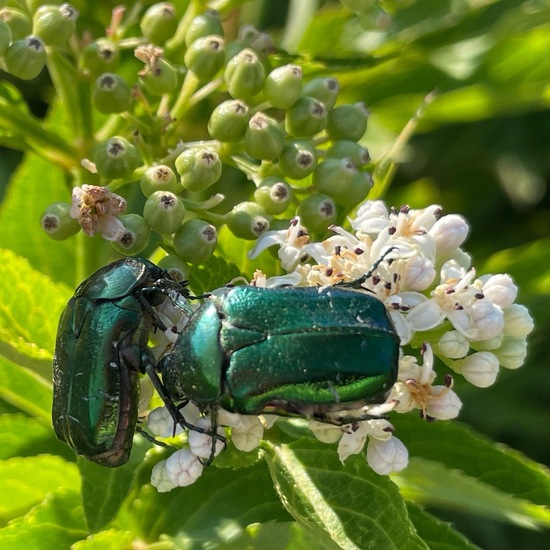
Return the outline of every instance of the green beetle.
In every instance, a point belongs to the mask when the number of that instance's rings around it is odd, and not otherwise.
[[[211,412],[215,425],[215,411],[218,406],[242,414],[258,414],[269,413],[286,416],[300,416],[338,424],[351,422],[344,413],[341,418],[335,413],[383,402],[389,390],[396,380],[399,355],[399,339],[383,303],[374,296],[357,288],[355,284],[326,287],[288,287],[269,289],[246,286],[218,289],[194,313],[169,354],[158,365],[168,394],[176,401],[192,401],[204,412]],[[372,417],[365,412],[364,418]]]
[[[112,467],[122,465],[128,460],[137,423],[139,392],[139,372],[147,372],[171,410],[170,403],[156,375],[147,345],[150,331],[155,327],[164,328],[152,308],[164,300],[169,290],[174,290],[183,295],[188,295],[184,284],[174,282],[165,271],[145,259],[125,258],[96,271],[78,287],[60,317],[53,364],[53,383],[54,389],[52,419],[57,437],[68,444],[78,453],[99,464]]]

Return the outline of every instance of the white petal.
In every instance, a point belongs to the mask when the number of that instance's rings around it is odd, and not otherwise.
[[[516,337],[525,337],[534,329],[534,322],[526,307],[519,304],[513,304],[504,310],[504,329],[503,331],[505,336]]]
[[[319,441],[329,444],[337,442],[341,438],[342,434],[342,429],[338,426],[317,421],[313,420],[309,420],[308,426]]]
[[[517,296],[518,288],[513,282],[512,278],[506,274],[498,274],[490,277],[485,283],[483,287],[483,292],[486,298],[503,308],[511,306],[514,302]]]
[[[459,362],[461,366],[460,371],[466,380],[477,387],[483,388],[491,386],[496,380],[499,369],[499,362],[496,356],[490,352],[477,352],[469,356]]]
[[[477,334],[473,340],[489,340],[496,337],[503,332],[504,324],[504,316],[500,307],[494,304],[489,299],[481,299],[474,302],[469,309],[474,323],[477,330]]]
[[[453,253],[466,239],[469,231],[469,227],[465,219],[461,215],[452,214],[445,216],[438,220],[430,230],[429,233],[435,240],[438,255],[442,255],[447,256]]]
[[[354,430],[344,431],[344,432],[339,442],[338,451],[339,458],[342,463],[351,455],[360,453],[365,445],[368,431],[365,423],[361,422],[358,429]]]
[[[411,328],[406,319],[404,315],[398,312],[390,309],[389,314],[397,333],[400,339],[401,346],[405,345],[409,342],[412,337],[412,333]]]
[[[282,230],[278,231],[268,231],[264,233],[258,238],[254,247],[248,254],[249,259],[254,259],[262,252],[266,249],[272,246],[277,245],[283,245],[285,241],[287,234],[287,230]]]
[[[428,288],[434,280],[436,273],[434,265],[432,261],[422,256],[415,256],[408,261],[406,267],[406,272],[404,282],[405,287],[410,290],[417,291],[422,291]]]
[[[471,339],[476,337],[478,332],[477,328],[474,326],[471,314],[468,309],[461,309],[457,310],[447,311],[447,316],[453,327],[467,338]]]
[[[440,324],[445,318],[445,313],[436,301],[432,299],[430,299],[413,308],[407,315],[407,321],[414,332],[429,330]]]
[[[385,475],[403,470],[408,465],[408,452],[404,444],[395,437],[386,441],[382,441],[371,438],[369,440],[366,457],[369,465],[375,472],[381,475]]]
[[[462,406],[462,404],[456,393],[444,386],[434,386],[432,389],[434,393],[428,403],[427,406],[426,412],[428,416],[442,420],[452,419],[457,417]]]
[[[523,338],[505,338],[500,348],[494,351],[495,355],[496,355],[501,366],[510,369],[515,369],[520,367],[524,364],[527,353],[527,341]]]
[[[461,333],[455,330],[444,332],[437,345],[439,353],[443,356],[453,359],[457,359],[465,357],[469,351],[469,342]]]

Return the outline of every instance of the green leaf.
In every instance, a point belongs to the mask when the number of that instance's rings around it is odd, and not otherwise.
[[[241,468],[237,470],[210,468],[205,469],[201,477],[190,487],[176,488],[166,493],[158,493],[155,488],[148,484],[143,485],[122,516],[125,521],[124,527],[137,531],[145,540],[156,540],[163,534],[195,542],[221,542],[235,532],[240,532],[249,525],[256,522],[277,521],[289,521],[290,517],[282,507],[274,490],[273,485],[265,464],[261,462],[249,468]]]
[[[31,368],[47,380],[51,380],[51,366],[59,316],[71,294],[69,290],[63,285],[53,283],[48,277],[34,270],[27,261],[8,250],[0,249],[0,280],[10,281],[10,285],[0,285],[0,353],[17,364]]]
[[[290,444],[270,445],[267,455],[268,462],[273,480],[282,502],[297,521],[315,534],[316,539],[328,543],[333,542],[343,548],[397,548],[402,549],[427,548],[426,544],[418,537],[408,517],[406,507],[398,489],[388,477],[375,474],[370,468],[363,457],[355,456],[348,459],[344,465],[340,463],[334,447],[309,439],[302,439]]]
[[[32,416],[36,417],[50,425],[51,421],[52,393],[51,384],[43,378],[27,368],[18,366],[0,356],[0,378],[2,382],[0,385],[0,398],[12,405]]]
[[[102,529],[116,517],[122,504],[128,496],[135,478],[137,466],[143,462],[146,450],[151,446],[144,438],[137,434],[135,438],[129,461],[122,466],[115,468],[109,468],[96,464],[81,457],[77,461],[82,478],[82,500],[87,524],[91,532],[96,532]]]
[[[209,259],[205,264],[191,268],[189,279],[190,286],[196,294],[206,293],[230,283],[232,279],[242,276],[241,272],[237,266],[224,257],[216,255]]]
[[[62,488],[47,495],[42,502],[29,511],[24,517],[15,519],[6,527],[0,530],[0,548],[6,548],[32,550],[40,550],[62,548],[69,548],[75,542],[85,537],[87,533],[83,517],[79,494],[77,490],[70,490]]]
[[[0,522],[19,516],[44,499],[47,493],[62,488],[78,490],[80,481],[76,465],[69,463],[57,456],[43,455],[31,457],[16,457],[0,462],[0,478],[2,482],[2,490],[0,494]]]
[[[134,534],[128,531],[121,531],[114,529],[109,529],[91,535],[87,538],[74,544],[71,548],[71,550],[120,550],[132,548],[136,538]],[[141,548],[147,548],[141,541],[138,546]]]
[[[476,550],[478,547],[470,542],[461,534],[452,528],[451,524],[442,521],[410,502],[406,504],[409,516],[415,527],[418,533],[427,544],[431,550]]]

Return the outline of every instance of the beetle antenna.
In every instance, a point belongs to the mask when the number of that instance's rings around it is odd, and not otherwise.
[[[368,272],[359,278],[353,281],[345,283],[339,283],[339,284],[354,288],[361,288],[364,283],[369,279],[370,279],[378,267],[391,252],[399,248],[395,246],[392,246],[385,250],[382,254],[377,260],[373,263]]]

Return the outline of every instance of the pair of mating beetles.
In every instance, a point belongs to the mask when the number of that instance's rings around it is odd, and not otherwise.
[[[171,350],[157,365],[147,345],[151,330],[165,328],[154,310],[172,289],[188,298],[185,285],[172,281],[167,272],[144,259],[125,258],[98,270],[79,286],[60,317],[53,368],[54,395],[52,419],[57,436],[86,458],[105,466],[120,466],[128,460],[138,419],[139,375],[145,373],[149,376],[176,423],[186,428],[216,435],[215,417],[218,407],[241,414],[272,414],[304,417],[337,424],[350,423],[349,419],[334,413],[382,403],[397,377],[399,338],[382,302],[359,287],[379,262],[362,278],[352,283],[325,287],[284,287],[272,289],[244,286],[216,290],[193,314]],[[188,423],[180,412],[181,405],[192,401],[202,412],[211,414],[213,424],[210,432]]]

